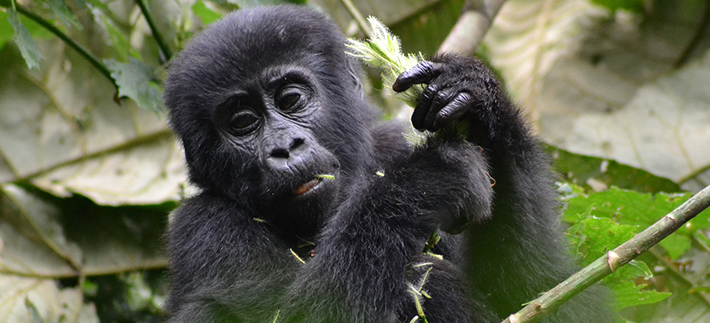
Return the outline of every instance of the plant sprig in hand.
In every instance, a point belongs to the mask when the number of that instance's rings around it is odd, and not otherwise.
[[[386,86],[391,87],[394,82],[401,73],[413,67],[424,59],[421,53],[416,55],[402,53],[400,41],[387,27],[374,17],[369,17],[368,20],[372,30],[372,38],[366,42],[351,38],[347,40],[348,54],[361,60],[367,64],[381,70],[383,82]],[[401,93],[401,95],[397,97],[411,107],[415,107],[419,97],[425,88],[421,85],[416,85]]]

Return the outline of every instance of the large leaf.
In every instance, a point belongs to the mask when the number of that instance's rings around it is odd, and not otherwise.
[[[493,63],[500,70],[513,94],[539,123],[540,132],[546,141],[567,150],[613,159],[681,183],[685,189],[695,190],[710,182],[710,149],[702,149],[710,140],[710,97],[706,88],[710,78],[710,58],[705,53],[708,34],[699,34],[707,2],[701,0],[683,1],[662,0],[654,1],[653,10],[645,17],[619,12],[613,15],[604,8],[594,6],[587,0],[511,0],[503,7],[485,41]]]
[[[81,288],[73,288],[59,289],[55,280],[39,279],[4,275],[0,273],[0,318],[5,322],[53,322],[76,323],[88,323],[99,322],[94,306],[90,304],[84,304]]]
[[[113,101],[115,90],[110,82],[71,50],[64,50],[62,44],[56,43],[46,48],[56,53],[47,59],[47,67],[40,72],[28,72],[21,64],[21,59],[11,47],[4,48],[0,54],[8,63],[0,66],[0,126],[0,182],[21,181],[27,180],[41,188],[60,196],[68,196],[74,192],[90,197],[97,203],[111,205],[134,204],[156,204],[177,200],[186,179],[181,153],[166,126],[164,118],[143,109],[137,109],[132,101],[123,99],[120,106]]]
[[[115,273],[140,269],[161,267],[167,265],[160,241],[160,237],[164,228],[164,211],[153,211],[135,208],[110,208],[100,207],[83,198],[76,198],[65,200],[49,196],[44,193],[29,191],[13,184],[5,184],[0,191],[0,234],[3,248],[0,252],[0,273],[21,275],[27,277],[48,278],[69,277]]]
[[[56,278],[82,279],[87,276],[112,274],[151,268],[163,268],[167,263],[160,241],[165,224],[164,209],[151,210],[144,208],[116,208],[100,207],[84,198],[61,199],[33,189],[29,190],[15,184],[5,184],[0,187],[0,312],[8,322],[98,322],[94,308],[84,300],[81,288],[58,289]]]

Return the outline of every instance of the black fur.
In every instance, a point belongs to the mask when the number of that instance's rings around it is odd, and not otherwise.
[[[469,127],[464,141],[446,129],[429,138],[424,146],[412,148],[402,139],[403,125],[377,122],[379,113],[362,97],[355,62],[345,55],[344,38],[335,25],[321,15],[303,7],[283,6],[240,11],[230,14],[194,39],[172,63],[166,83],[165,102],[170,111],[170,123],[184,145],[191,181],[202,190],[172,214],[168,238],[173,286],[166,307],[170,322],[270,322],[278,315],[278,322],[408,322],[417,315],[415,297],[422,306],[428,322],[498,322],[575,271],[562,242],[548,161],[517,110],[509,101],[490,72],[477,60],[452,56],[439,56],[403,74],[393,88],[401,91],[418,82],[429,85],[413,115],[414,126],[433,131],[460,122]],[[589,290],[571,300],[545,322],[608,322],[610,313],[599,290]],[[454,236],[440,231],[442,239],[434,249],[443,259],[421,253],[428,238],[439,226],[450,233],[458,230],[467,222],[465,233]],[[318,178],[322,174],[335,175],[335,180]],[[318,183],[313,189],[300,185]],[[490,175],[497,183],[491,188]],[[303,265],[293,253],[306,261]]]

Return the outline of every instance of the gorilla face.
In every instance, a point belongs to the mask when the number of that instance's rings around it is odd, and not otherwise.
[[[165,102],[170,108],[170,123],[184,144],[191,181],[205,190],[228,196],[244,203],[271,223],[306,234],[317,232],[337,196],[340,184],[349,181],[342,178],[358,174],[371,157],[372,144],[369,129],[375,114],[369,104],[363,100],[358,80],[345,53],[344,40],[334,24],[309,24],[320,15],[304,11],[288,20],[301,20],[302,23],[261,18],[259,9],[247,13],[240,11],[231,14],[244,16],[237,19],[222,19],[197,38],[171,63],[170,74],[166,81]],[[323,179],[316,175],[335,175],[335,180]]]
[[[302,235],[311,235],[318,228],[337,193],[340,164],[336,156],[328,149],[322,146],[314,134],[321,128],[329,127],[324,116],[324,107],[317,82],[309,71],[295,65],[287,65],[270,68],[252,78],[245,78],[226,95],[223,101],[216,106],[212,119],[224,150],[236,152],[242,165],[252,165],[251,176],[255,181],[249,184],[252,200],[260,202],[255,206],[262,214],[279,216],[266,219],[283,228],[288,228]],[[316,175],[334,175],[336,180],[324,179]]]
[[[275,197],[279,200],[290,197],[305,197],[320,189],[320,180],[314,176],[321,174],[334,174],[339,168],[339,163],[334,155],[319,144],[312,132],[320,126],[317,121],[321,120],[322,106],[318,99],[318,93],[315,83],[308,72],[292,66],[273,68],[254,80],[244,82],[218,105],[213,116],[213,121],[224,144],[230,149],[238,150],[255,160],[261,172],[260,182],[265,183],[265,191],[261,193],[271,200]]]

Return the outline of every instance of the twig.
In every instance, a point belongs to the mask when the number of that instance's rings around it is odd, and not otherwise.
[[[40,16],[26,9],[18,4],[16,7],[16,11],[36,22],[66,43],[68,45],[75,50],[85,59],[95,67],[102,74],[111,81],[117,91],[118,89],[118,85],[111,75],[111,71],[96,57],[85,48],[77,43],[57,28]]]
[[[467,0],[464,5],[464,11],[450,33],[439,48],[438,52],[449,52],[456,53],[467,56],[471,56],[475,53],[476,49],[484,37],[505,0]]]
[[[365,34],[368,38],[372,38],[372,32],[367,22],[357,8],[352,2],[351,0],[340,0],[346,8],[350,14],[355,20],[359,27]]]
[[[675,231],[710,205],[710,186],[707,186],[674,210],[646,229],[618,247],[593,262],[532,302],[521,310],[505,319],[502,323],[529,323],[537,321],[554,310],[572,297],[613,272],[650,248]]]
[[[152,34],[157,44],[164,56],[165,61],[169,61],[173,54],[172,51],[165,41],[155,25],[153,17],[148,8],[145,4],[144,0],[135,0],[139,7],[148,24]]]

